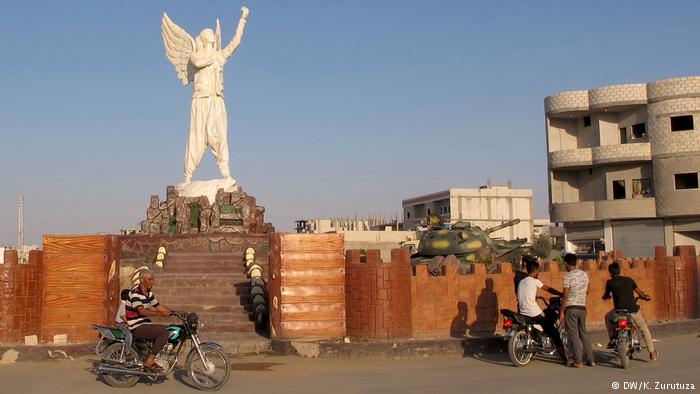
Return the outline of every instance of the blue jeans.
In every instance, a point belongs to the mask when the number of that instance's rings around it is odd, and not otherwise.
[[[123,360],[124,358],[125,353],[128,352],[131,347],[133,338],[133,336],[126,323],[118,323],[117,326],[120,330],[122,333],[124,337],[124,344],[122,353],[120,359]]]

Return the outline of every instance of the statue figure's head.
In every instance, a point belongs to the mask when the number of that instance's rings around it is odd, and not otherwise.
[[[155,209],[157,209],[159,204],[159,196],[157,195],[152,195],[150,201],[150,208]]]
[[[198,39],[203,47],[214,47],[215,39],[216,41],[215,35],[212,29],[208,28],[204,28],[206,29],[202,30],[198,37]]]

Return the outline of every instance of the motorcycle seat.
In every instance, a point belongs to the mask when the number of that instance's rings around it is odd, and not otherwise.
[[[92,324],[92,328],[98,330],[98,331],[102,337],[112,340],[124,340],[124,336],[120,328],[115,327],[107,326],[99,324]]]
[[[520,324],[526,324],[526,322],[524,316],[516,312],[509,309],[501,309],[500,311],[502,315],[511,319],[515,321]]]

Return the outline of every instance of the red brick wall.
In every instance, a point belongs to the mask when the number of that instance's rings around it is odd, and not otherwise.
[[[368,250],[365,256],[361,256],[359,250],[351,250],[346,252],[346,321],[347,331],[349,335],[365,338],[376,338],[389,339],[411,337],[411,298],[410,287],[411,267],[405,263],[409,257],[408,249],[393,249],[392,254],[392,260],[388,262],[381,262],[379,250]]]
[[[657,303],[657,314],[660,319],[672,320],[698,317],[698,260],[693,246],[679,246],[674,248],[673,256],[667,256],[666,247],[656,247],[656,280],[658,296],[662,302]]]
[[[4,257],[4,264],[0,265],[0,324],[0,342],[20,342],[25,335],[39,335],[41,330],[42,304],[41,300],[42,290],[41,272],[43,259],[41,251],[30,251],[28,264],[18,264],[18,254],[16,250],[6,250]]]
[[[406,253],[395,250],[389,263],[379,262],[378,251],[369,250],[365,259],[361,259],[358,251],[348,251],[346,255],[347,265],[347,320],[348,334],[370,339],[459,337],[467,332],[472,336],[491,335],[501,331],[502,316],[498,311],[503,308],[516,309],[517,305],[513,282],[514,274],[509,264],[499,264],[497,273],[487,274],[483,265],[472,265],[472,273],[460,274],[461,268],[458,263],[445,265],[441,276],[429,276],[425,266],[417,266],[410,280],[410,293],[408,306],[405,290],[391,280],[391,272],[411,272],[410,258]],[[590,292],[587,297],[588,323],[593,326],[603,324],[604,315],[612,308],[612,301],[602,301],[605,283],[610,278],[606,266],[616,260],[621,266],[622,275],[632,277],[641,289],[652,296],[652,301],[641,303],[645,318],[650,321],[698,317],[697,274],[700,264],[692,248],[681,247],[676,249],[677,256],[665,257],[665,249],[657,257],[659,264],[652,259],[623,259],[619,252],[599,262],[586,261],[581,264],[583,270],[587,272],[590,282]],[[539,278],[546,285],[561,290],[565,271],[561,272],[555,262],[545,262]],[[410,311],[410,320],[406,320],[403,311]]]

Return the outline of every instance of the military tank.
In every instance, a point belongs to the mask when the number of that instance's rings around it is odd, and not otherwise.
[[[520,260],[520,255],[528,253],[527,238],[520,238],[510,241],[490,238],[490,234],[501,229],[521,223],[519,218],[491,227],[483,229],[478,226],[473,226],[468,222],[460,221],[447,228],[438,215],[430,215],[428,219],[428,228],[421,236],[416,252],[411,258],[414,265],[429,262],[437,256],[455,255],[461,263],[486,262],[494,263]]]

